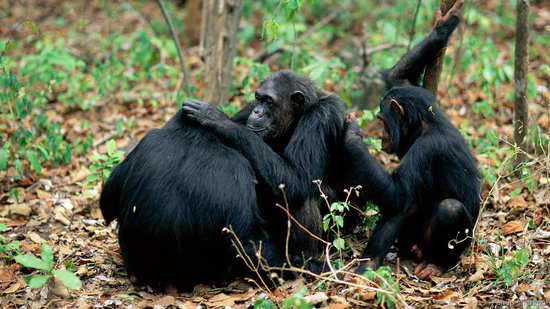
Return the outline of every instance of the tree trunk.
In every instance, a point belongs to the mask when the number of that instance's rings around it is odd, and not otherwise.
[[[200,41],[201,25],[201,9],[200,0],[187,0],[185,4],[186,14],[185,24],[184,25],[185,29],[184,34],[188,45],[193,46],[197,45]]]
[[[438,85],[442,69],[444,59],[446,51],[446,46],[438,52],[433,60],[427,63],[425,70],[423,81],[423,87],[427,89],[435,95],[437,94]],[[444,17],[452,7],[457,0],[441,0],[440,7],[441,13]]]
[[[202,30],[200,44],[200,53],[205,62],[203,98],[204,101],[214,105],[224,105],[227,101],[231,79],[231,75],[235,53],[236,41],[238,30],[238,26],[242,10],[243,0],[204,0],[202,11]]]
[[[528,64],[529,62],[528,55],[529,23],[530,7],[529,0],[518,0],[516,9],[517,13],[516,29],[515,60],[515,69],[514,73],[515,93],[514,103],[515,109],[515,126],[514,139],[517,146],[521,148],[524,144],[528,125],[527,75]],[[526,160],[524,155],[518,154],[516,165]]]

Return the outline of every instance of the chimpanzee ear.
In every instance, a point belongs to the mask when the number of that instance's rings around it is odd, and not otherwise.
[[[295,105],[299,106],[303,106],[305,99],[304,94],[300,91],[296,91],[291,94],[291,100]]]
[[[394,113],[396,114],[400,121],[404,120],[405,114],[403,107],[394,99],[393,98],[390,102],[391,107]]]

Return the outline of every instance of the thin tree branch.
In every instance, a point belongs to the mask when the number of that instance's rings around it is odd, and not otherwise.
[[[190,84],[188,79],[188,75],[187,71],[185,67],[185,63],[179,39],[172,22],[169,16],[162,0],[156,0],[162,12],[164,18],[167,23],[173,38],[177,50],[180,63],[180,67],[183,74],[185,90],[187,97],[191,97],[191,93]]]
[[[415,31],[415,27],[417,18],[421,4],[421,1],[423,0],[418,0],[418,1],[415,12],[411,29],[410,37],[409,42],[407,46],[407,51],[409,51],[411,47],[414,37]]]

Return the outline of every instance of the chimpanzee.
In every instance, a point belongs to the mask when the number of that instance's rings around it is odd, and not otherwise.
[[[121,164],[114,168],[103,189],[100,200],[100,207],[107,222],[119,218],[118,238],[127,273],[132,283],[150,285],[153,289],[163,291],[188,290],[198,283],[226,284],[237,276],[251,275],[232,243],[236,239],[221,230],[231,227],[254,265],[258,264],[256,251],[260,250],[261,257],[269,266],[280,267],[289,261],[295,266],[304,266],[317,274],[323,270],[324,264],[315,259],[319,248],[319,242],[293,224],[287,245],[287,214],[275,204],[288,205],[291,215],[313,234],[321,235],[320,197],[314,179],[323,179],[338,139],[342,134],[345,115],[339,99],[318,88],[307,78],[288,71],[272,73],[256,90],[256,99],[242,110],[231,120],[215,108],[199,101],[188,101],[162,128],[150,131]],[[223,128],[224,134],[216,134],[204,127]],[[231,134],[235,135],[235,140],[226,139]],[[289,271],[282,276],[293,276]]]
[[[426,63],[440,47],[445,46],[449,36],[459,23],[461,1],[457,1],[455,5],[443,19],[439,13],[434,31],[422,42],[407,54],[393,69],[384,75],[389,90],[381,100],[379,118],[383,123],[382,150],[388,153],[395,153],[402,161],[391,174],[386,173],[381,165],[372,157],[362,142],[360,130],[353,116],[349,116],[345,123],[346,129],[344,147],[350,157],[349,164],[342,173],[351,173],[354,180],[361,179],[360,184],[365,184],[362,193],[380,207],[382,217],[377,224],[361,257],[371,259],[357,268],[356,273],[363,273],[366,267],[377,267],[381,265],[386,254],[397,238],[399,252],[408,254],[420,261],[414,272],[421,279],[439,275],[458,261],[461,253],[469,244],[473,227],[479,211],[480,197],[480,178],[475,160],[461,134],[435,105],[435,98],[430,92],[419,86],[419,79]]]

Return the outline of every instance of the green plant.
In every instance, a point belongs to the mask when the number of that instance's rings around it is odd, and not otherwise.
[[[305,301],[304,296],[307,290],[306,288],[302,288],[301,290],[293,294],[291,297],[284,300],[281,306],[282,309],[287,309],[291,308],[300,309],[309,309],[313,308],[313,306],[308,304],[306,300]]]
[[[304,296],[307,291],[306,287],[301,289],[301,290],[295,293],[290,297],[285,299],[282,303],[280,307],[282,309],[288,309],[292,308],[299,309],[311,309],[314,307],[308,304],[304,297]],[[275,308],[279,307],[269,300],[261,298],[254,302],[254,309],[267,309]]]
[[[509,286],[519,278],[523,273],[526,266],[528,265],[530,257],[526,249],[521,249],[523,250],[511,252],[507,255],[504,258],[501,266],[496,273],[497,277],[495,284],[502,280]]]
[[[330,205],[330,212],[324,216],[323,221],[323,228],[326,233],[329,229],[336,235],[332,242],[335,248],[340,251],[345,249],[345,241],[341,236],[340,229],[343,229],[344,225],[344,213],[349,210],[349,205],[345,202],[335,202]]]
[[[329,203],[328,198],[323,192],[321,188],[321,180],[316,180],[318,181],[314,181],[317,185],[322,197],[325,201],[329,208],[329,212],[323,218],[323,228],[325,232],[331,231],[334,235],[334,238],[332,242],[333,245],[337,250],[339,254],[339,258],[335,263],[341,263],[342,257],[342,252],[346,246],[345,241],[342,237],[341,229],[343,229],[344,225],[344,216],[346,211],[349,211],[348,201],[352,193],[360,194],[358,190],[362,187],[360,186],[354,187],[344,191],[347,195],[344,202],[339,202]]]
[[[284,0],[280,1],[277,7],[277,12],[282,11],[284,19],[288,22],[291,22],[296,14],[306,1],[304,0]],[[267,41],[271,42],[277,39],[279,35],[280,22],[276,20],[277,15],[271,19],[264,21],[263,25],[262,34],[262,38],[267,35]],[[312,5],[314,2],[313,0],[308,0]]]
[[[13,257],[16,261],[25,267],[45,271],[46,274],[31,276],[27,276],[23,277],[24,280],[28,285],[32,289],[44,286],[50,277],[53,276],[57,277],[64,286],[71,289],[79,289],[82,284],[79,278],[70,271],[65,269],[53,269],[53,252],[50,246],[46,244],[42,244],[41,251],[41,259],[30,255],[20,255]]]
[[[2,235],[0,235],[0,259],[5,260],[3,261],[10,260],[13,258],[14,254],[19,254],[18,250],[19,248],[19,241],[17,240],[10,241],[5,237]],[[6,225],[0,223],[0,232],[6,231],[7,229]]]
[[[375,271],[368,267],[363,276],[372,281],[377,285],[380,290],[377,291],[376,298],[376,305],[380,305],[387,308],[393,308],[395,305],[397,299],[396,298],[400,291],[400,287],[394,280],[391,274],[391,270],[389,266],[381,266]]]
[[[93,188],[99,182],[104,183],[109,176],[113,167],[122,161],[123,151],[115,151],[116,146],[116,142],[112,139],[108,141],[106,146],[107,150],[107,154],[96,154],[91,156],[90,160],[92,163],[89,169],[92,173],[87,176],[85,182],[77,182],[78,185],[82,187],[83,196],[88,198],[92,198],[96,194],[86,193],[86,190]]]

